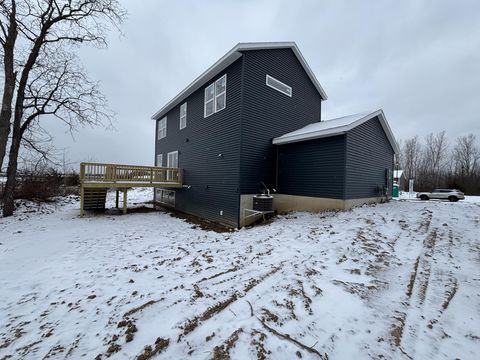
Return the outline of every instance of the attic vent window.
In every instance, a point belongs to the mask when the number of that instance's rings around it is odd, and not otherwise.
[[[205,88],[204,109],[204,117],[207,117],[226,108],[226,73],[223,76]]]
[[[292,97],[292,88],[289,86],[278,80],[267,74],[266,77],[266,85],[290,97]]]

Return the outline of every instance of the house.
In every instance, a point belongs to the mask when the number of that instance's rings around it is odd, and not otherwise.
[[[407,181],[406,176],[403,170],[398,170],[398,169],[393,171],[393,177],[394,183],[398,184],[399,188],[402,190],[407,190],[406,187],[408,182]]]
[[[301,210],[345,209],[358,204],[382,200],[389,194],[394,154],[399,150],[382,110],[326,121],[321,120],[321,105],[328,97],[294,42],[275,43],[239,43],[151,117],[156,121],[155,166],[183,169],[183,187],[179,189],[155,189],[156,202],[199,217],[234,227],[248,225],[246,211],[252,209],[253,196],[268,188],[274,195],[273,206],[278,211]]]

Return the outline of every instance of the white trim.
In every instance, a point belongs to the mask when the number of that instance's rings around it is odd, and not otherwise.
[[[215,83],[212,83],[205,87],[204,94],[204,118],[205,118],[215,113]],[[212,98],[207,100],[207,88],[208,90],[211,86],[213,89],[213,94]],[[212,113],[211,113],[207,115],[207,104],[211,102],[213,104]]]
[[[306,131],[303,132],[298,130],[290,133],[285,134],[272,140],[272,144],[279,145],[292,143],[320,138],[343,134],[371,119],[378,116],[381,125],[395,153],[399,154],[399,148],[382,109],[376,111],[359,114],[358,117],[353,119],[351,123],[338,126],[335,126],[335,119],[324,121],[321,123],[327,123],[331,121],[333,126],[332,127],[318,130]]]
[[[158,121],[157,140],[159,140],[166,137],[167,135],[167,118],[166,116],[164,117]]]
[[[178,150],[170,152],[167,153],[167,167],[170,168],[178,168]],[[172,155],[177,155],[175,156],[176,160],[176,164],[175,166],[171,166],[174,165],[170,163],[170,156]]]
[[[225,74],[207,86],[205,87],[204,94],[204,118],[205,118],[218,112],[226,108],[226,102],[227,80],[227,74]],[[225,82],[225,89],[217,95],[217,83],[218,83],[224,80]],[[217,108],[217,99],[221,96],[225,97],[224,98],[224,103],[222,108],[218,109]],[[213,87],[213,98],[207,100],[207,90],[211,87]],[[210,104],[208,103],[213,103],[213,112],[209,114],[207,114],[207,104]]]
[[[292,87],[271,76],[267,74],[266,77],[266,85],[271,88],[281,93],[290,97],[292,97]],[[282,85],[288,89],[288,91],[284,91],[280,88],[275,86],[277,84],[275,83]],[[271,83],[269,83],[269,80],[271,80]]]
[[[294,53],[309,77],[318,92],[323,100],[327,100],[327,96],[324,90],[316,78],[297,46],[294,42],[262,42],[260,43],[239,43],[198,77],[183,90],[170,101],[166,104],[151,117],[153,120],[157,120],[166,114],[173,108],[194,92],[204,86],[204,84],[213,79],[216,75],[225,70],[225,68],[240,58],[242,55],[241,51],[271,49],[291,48]]]
[[[187,125],[187,102],[184,102],[180,107],[179,113],[180,111],[180,116],[179,120],[180,120],[179,126],[180,130],[184,129]],[[182,115],[182,110],[183,106],[185,112],[183,116]],[[182,122],[183,119],[183,124]]]
[[[222,110],[226,108],[226,99],[227,79],[227,74],[224,74],[224,75],[215,81],[215,104],[214,109],[215,107],[215,113]],[[222,81],[223,80],[225,81],[224,90],[218,94],[217,93],[217,83]],[[224,99],[223,106],[221,109],[217,109],[217,99],[223,95]]]
[[[159,167],[163,167],[163,154],[157,154],[156,159],[156,166]]]

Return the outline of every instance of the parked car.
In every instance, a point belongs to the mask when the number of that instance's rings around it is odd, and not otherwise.
[[[452,202],[455,202],[459,200],[463,200],[465,198],[464,193],[456,189],[434,189],[433,191],[429,192],[421,192],[417,193],[416,197],[422,199],[420,200],[439,199],[448,200]]]

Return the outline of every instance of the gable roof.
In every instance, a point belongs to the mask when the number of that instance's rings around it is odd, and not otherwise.
[[[402,177],[402,176],[404,172],[403,170],[394,170],[393,172],[393,176],[394,178],[398,178]]]
[[[156,120],[162,117],[173,108],[181,103],[184,99],[203,86],[209,81],[213,79],[216,75],[237,60],[242,56],[241,51],[273,49],[281,49],[290,48],[294,53],[323,100],[327,100],[327,95],[311,70],[297,46],[295,42],[261,42],[251,43],[239,43],[197,78],[174,98],[154,114],[151,118]]]
[[[376,111],[372,111],[355,114],[333,119],[318,122],[310,124],[302,128],[273,139],[272,144],[279,145],[315,139],[343,134],[371,119],[378,116],[381,125],[395,153],[399,153],[399,149],[382,109]]]

